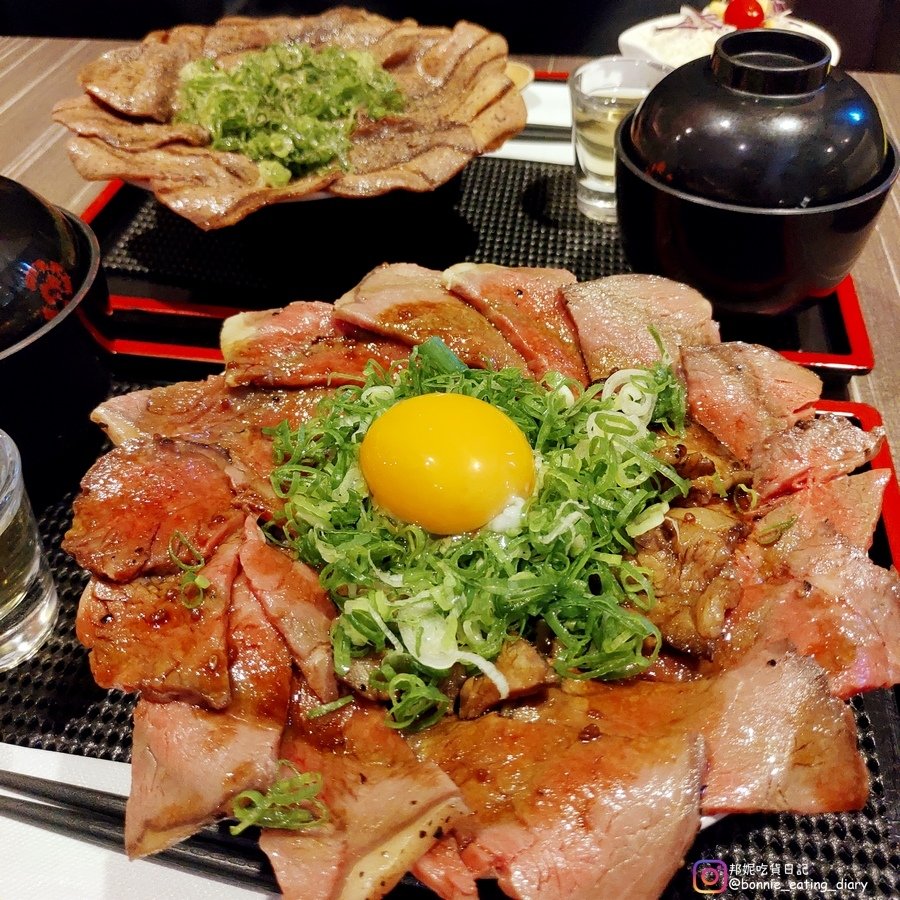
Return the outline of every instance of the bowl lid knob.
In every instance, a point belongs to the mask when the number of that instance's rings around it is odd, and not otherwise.
[[[711,66],[714,77],[723,86],[746,93],[770,96],[784,96],[808,94],[815,91],[825,83],[831,68],[831,54],[829,48],[821,41],[810,36],[783,30],[769,29],[751,29],[729,33],[717,41],[711,59]]]

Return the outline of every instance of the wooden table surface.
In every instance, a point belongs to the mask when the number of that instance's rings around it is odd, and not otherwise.
[[[85,181],[75,172],[66,155],[67,131],[50,120],[50,111],[55,101],[79,94],[76,74],[82,66],[106,50],[128,42],[45,38],[0,37],[0,173],[32,188],[52,202],[80,214],[104,185]],[[876,228],[854,268],[853,275],[874,350],[875,368],[871,374],[851,380],[851,398],[871,405],[882,412],[893,449],[895,466],[900,464],[900,184],[895,184],[882,212]],[[872,96],[894,141],[900,143],[900,74],[853,73]],[[526,57],[521,59],[541,71],[566,72],[580,60],[566,57]]]

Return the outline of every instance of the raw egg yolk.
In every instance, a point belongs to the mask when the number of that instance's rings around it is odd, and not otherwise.
[[[457,534],[481,528],[503,511],[512,500],[528,498],[535,484],[534,453],[520,428],[503,412],[484,401],[468,396],[450,393],[422,395],[397,402],[371,424],[360,446],[359,465],[375,503],[396,519],[417,524],[437,535]]]

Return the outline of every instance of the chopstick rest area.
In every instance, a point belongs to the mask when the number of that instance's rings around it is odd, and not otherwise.
[[[0,769],[0,816],[43,828],[124,854],[124,819],[126,798],[119,794]],[[217,826],[209,826],[193,837],[163,852],[147,858],[150,862],[177,868],[230,884],[249,887],[259,890],[277,890],[271,868],[252,837],[229,835],[227,823]]]

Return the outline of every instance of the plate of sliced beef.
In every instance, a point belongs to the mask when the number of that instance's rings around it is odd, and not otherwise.
[[[241,313],[223,328],[224,372],[199,382],[183,382],[112,397],[92,414],[115,446],[85,474],[64,547],[90,575],[78,612],[77,629],[99,686],[137,693],[125,847],[133,858],[156,853],[218,819],[232,817],[234,798],[248,790],[265,793],[285,772],[316,773],[331,817],[319,828],[263,827],[259,839],[285,896],[295,898],[382,897],[410,872],[439,898],[476,898],[479,880],[494,880],[505,895],[522,898],[658,897],[682,865],[705,817],[746,813],[827,813],[861,809],[870,789],[848,697],[900,682],[900,577],[868,556],[890,471],[866,467],[885,442],[880,429],[864,431],[844,416],[816,412],[822,386],[817,376],[760,345],[721,341],[707,300],[688,287],[654,276],[620,275],[580,283],[567,271],[464,263],[440,272],[406,263],[380,266],[332,303],[297,302],[277,310]],[[503,698],[480,673],[469,671],[445,716],[415,733],[388,726],[383,701],[367,682],[364,668],[336,678],[331,637],[337,611],[315,571],[262,529],[279,502],[272,489],[272,429],[286,420],[294,429],[311,419],[321,398],[363,379],[368,363],[401,366],[412,348],[437,335],[464,366],[527,371],[535,380],[562,371],[574,393],[629,367],[650,367],[666,359],[686,388],[688,419],[680,433],[665,437],[656,455],[691,484],[658,525],[636,535],[630,557],[652,583],[656,602],[646,611],[664,646],[649,671],[624,679],[573,679],[552,672],[553,641],[512,636],[493,661],[510,689]],[[176,603],[185,563],[170,552],[174,533],[193,551],[186,561],[202,571],[207,599],[190,609]]]
[[[506,39],[473,23],[459,22],[453,28],[424,26],[411,19],[394,21],[359,9],[340,7],[315,16],[267,18],[228,17],[211,26],[185,25],[148,34],[140,44],[110,51],[85,67],[79,75],[83,95],[58,103],[52,117],[72,131],[69,154],[80,175],[90,180],[121,179],[151,190],[162,203],[205,230],[229,226],[268,204],[335,196],[365,199],[395,190],[427,192],[448,181],[474,157],[493,150],[525,126],[526,106],[508,72]],[[296,167],[274,181],[258,155],[217,141],[219,128],[184,118],[179,89],[185,68],[200,61],[230,72],[253,54],[270,47],[295,49],[301,44],[316,53],[333,49],[366,56],[361,81],[366,82],[372,66],[390,77],[402,101],[376,115],[362,108],[353,123],[348,147],[332,160]],[[283,158],[287,139],[302,144],[305,136],[289,122],[275,140],[274,161]]]

